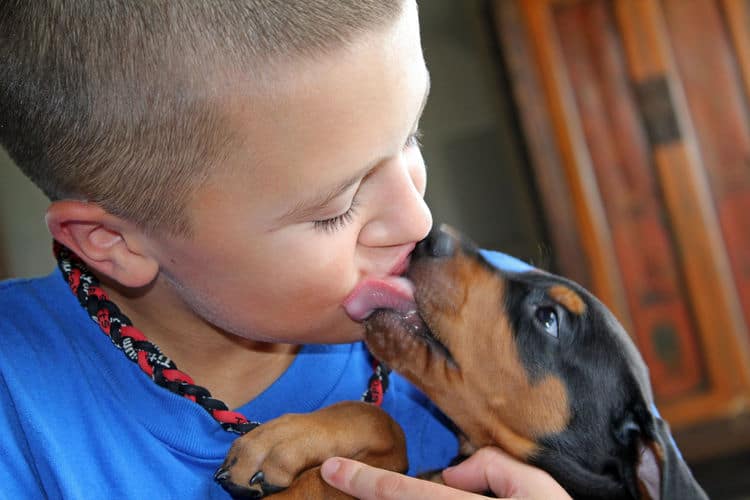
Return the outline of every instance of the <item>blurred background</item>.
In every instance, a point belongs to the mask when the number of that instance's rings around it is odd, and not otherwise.
[[[750,499],[750,217],[750,0],[421,0],[420,5],[424,51],[432,77],[432,93],[422,121],[424,154],[428,165],[428,200],[437,222],[449,222],[486,247],[498,249],[581,282],[610,306],[632,335],[648,363],[659,407],[673,428],[678,443],[699,480],[714,499]],[[49,238],[43,220],[46,198],[18,172],[0,150],[0,277],[21,277],[48,273],[53,267]]]

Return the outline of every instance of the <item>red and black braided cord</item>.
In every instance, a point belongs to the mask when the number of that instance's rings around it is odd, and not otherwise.
[[[250,421],[241,413],[229,410],[225,403],[212,397],[210,392],[205,388],[195,384],[191,377],[177,368],[175,364],[168,356],[164,355],[156,345],[147,340],[144,334],[132,325],[131,321],[108,297],[98,280],[83,261],[73,252],[58,242],[54,240],[54,252],[58,265],[75,296],[91,318],[110,339],[115,346],[121,351],[157,384],[200,405],[221,425],[224,430],[238,434],[244,434],[258,426],[259,422]],[[361,396],[363,401],[380,405],[388,385],[389,370],[382,364],[374,362],[374,374],[370,378],[367,391]]]

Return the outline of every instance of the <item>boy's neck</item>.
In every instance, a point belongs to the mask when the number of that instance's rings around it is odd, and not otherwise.
[[[222,400],[231,410],[241,406],[254,398],[273,383],[290,365],[299,349],[298,345],[269,343],[249,340],[227,333],[199,318],[180,301],[160,278],[148,289],[135,294],[126,293],[103,278],[102,283],[110,298],[143,334],[165,354],[173,360],[179,369],[191,376],[197,384],[209,390],[214,398]]]

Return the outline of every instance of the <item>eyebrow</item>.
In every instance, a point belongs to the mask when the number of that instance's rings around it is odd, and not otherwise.
[[[356,173],[331,189],[311,199],[305,200],[298,203],[288,211],[278,218],[278,221],[298,219],[304,219],[315,215],[332,201],[353,186],[382,160],[378,159]],[[426,79],[425,92],[417,114],[416,119],[410,130],[413,131],[419,122],[426,106],[431,87],[431,80],[429,71],[425,68]]]

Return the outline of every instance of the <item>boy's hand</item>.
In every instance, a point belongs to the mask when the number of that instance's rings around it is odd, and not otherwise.
[[[446,484],[463,490],[479,492],[491,491],[499,497],[507,498],[570,500],[570,496],[547,472],[527,464],[521,462],[495,447],[487,447],[480,450],[462,463],[443,471],[443,478]]]
[[[464,462],[443,472],[443,477],[447,486],[434,483],[375,468],[349,459],[333,458],[325,461],[321,470],[324,479],[333,486],[355,497],[367,500],[400,500],[413,499],[449,500],[486,498],[463,490],[479,492],[490,491],[503,498],[546,499],[570,499],[570,497],[556,481],[544,471],[518,461],[496,448],[489,447],[480,450]]]

